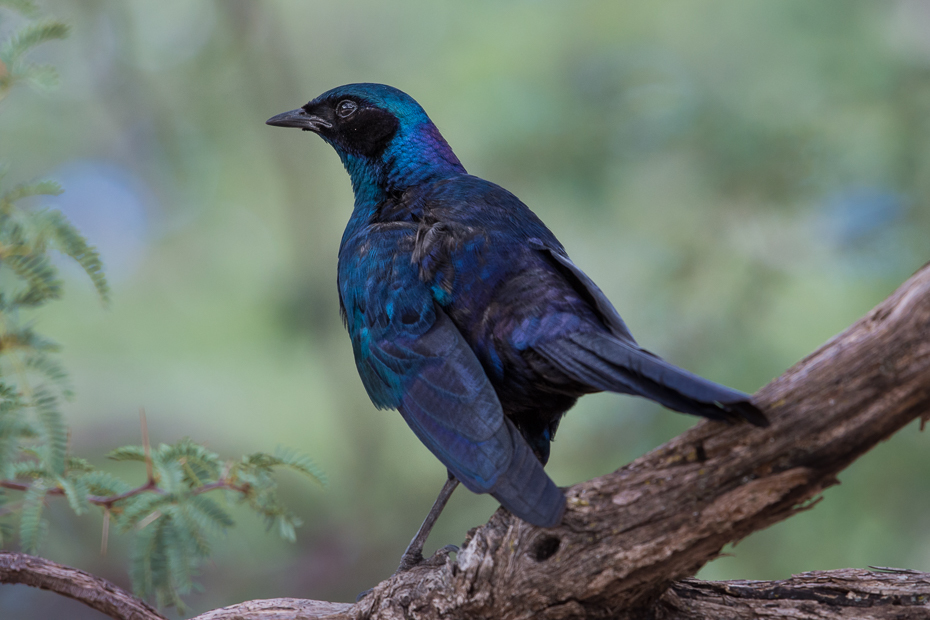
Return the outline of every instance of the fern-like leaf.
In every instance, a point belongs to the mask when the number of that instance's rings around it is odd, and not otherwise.
[[[67,375],[63,368],[57,361],[46,355],[34,354],[25,357],[24,362],[25,367],[38,373],[57,387],[65,398],[70,398],[73,394]]]
[[[41,195],[46,195],[57,196],[64,192],[59,183],[52,180],[43,180],[37,182],[17,185],[12,189],[4,194],[0,195],[0,210],[8,213],[14,202],[26,197]]]
[[[203,446],[194,442],[189,438],[184,438],[175,444],[159,448],[159,457],[164,460],[176,462],[180,465],[184,480],[190,488],[195,488],[205,483],[216,479],[222,466],[222,462],[218,455],[210,451]]]
[[[46,255],[30,253],[28,254],[13,254],[5,257],[4,264],[11,269],[21,278],[27,282],[28,290],[19,296],[27,305],[36,306],[46,301],[61,297],[62,282],[57,276],[57,272]]]
[[[43,517],[44,501],[47,490],[42,480],[38,480],[30,486],[24,498],[20,515],[20,544],[25,553],[35,553],[47,529],[47,524]]]
[[[136,461],[145,462],[145,452],[143,446],[136,446],[124,446],[113,450],[107,454],[107,458],[116,461]]]
[[[48,473],[46,468],[40,461],[26,460],[17,462],[12,465],[12,479],[21,478],[36,479],[45,477]]]
[[[156,478],[158,479],[160,487],[169,493],[182,493],[188,490],[186,482],[188,475],[184,470],[184,464],[167,456],[169,446],[163,444],[157,449],[152,452],[152,459]]]
[[[328,486],[328,480],[324,472],[307,456],[295,450],[287,448],[279,445],[275,450],[274,455],[278,465],[284,466],[308,476],[325,488]]]
[[[69,474],[69,475],[82,474],[82,473],[95,471],[95,469],[87,460],[78,457],[68,456],[66,459],[66,468]]]
[[[159,517],[137,532],[133,540],[130,559],[130,575],[135,593],[143,598],[150,599],[154,596],[156,584],[164,579],[166,564],[162,550],[162,531]]]
[[[66,38],[70,29],[66,24],[56,21],[46,21],[35,23],[27,24],[7,40],[0,48],[0,59],[10,67],[15,67],[23,55],[35,46],[47,41]]]
[[[169,513],[177,530],[178,542],[185,547],[184,554],[192,554],[197,557],[204,558],[209,556],[211,548],[208,537],[213,525],[203,514],[198,512],[189,500],[177,504]],[[195,561],[184,562],[188,568],[194,568]]]
[[[203,495],[196,495],[186,502],[190,507],[194,517],[204,529],[212,529],[223,532],[226,528],[234,526],[234,522],[228,512],[223,509],[219,504],[210,498]]]
[[[29,0],[0,0],[0,6],[2,6],[16,11],[25,17],[33,18],[39,16],[39,10],[36,4]]]
[[[28,353],[47,353],[59,351],[59,345],[38,335],[29,327],[17,329],[9,329],[0,335],[0,348],[4,352],[16,350]]]
[[[39,64],[24,64],[20,66],[18,73],[18,79],[30,82],[33,87],[41,91],[49,91],[54,89],[59,85],[60,77],[58,71],[53,67],[49,65]]]
[[[122,494],[131,490],[131,486],[123,480],[116,477],[109,473],[95,470],[80,475],[84,484],[92,494],[105,497],[110,497]]]
[[[145,494],[134,496],[123,501],[125,506],[119,519],[120,525],[125,532],[139,524],[151,519],[156,512],[160,512],[162,507],[171,503],[176,499],[172,496],[155,494]]]
[[[34,404],[39,422],[43,431],[45,443],[45,457],[51,472],[60,475],[64,474],[67,445],[67,430],[57,406],[57,397],[42,386],[35,390]]]
[[[90,509],[90,504],[88,500],[89,490],[84,480],[79,477],[74,478],[58,477],[57,481],[59,486],[62,488],[73,511],[79,516]]]
[[[177,506],[172,506],[138,531],[132,548],[130,573],[133,583],[134,591],[140,596],[146,598],[154,598],[159,606],[175,606],[182,614],[184,607],[180,596],[187,593],[192,589],[194,576],[201,558],[196,551],[197,545],[191,538],[191,532],[177,521]]]
[[[94,285],[100,298],[106,303],[109,299],[109,286],[103,270],[103,265],[96,248],[88,244],[86,240],[80,233],[60,211],[50,209],[39,214],[51,234],[51,238],[56,248],[77,262],[89,277]]]

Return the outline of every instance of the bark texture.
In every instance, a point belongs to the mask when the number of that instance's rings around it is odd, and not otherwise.
[[[79,569],[59,564],[43,558],[23,554],[0,551],[0,583],[22,584],[40,588],[77,600],[113,618],[121,620],[167,620],[163,616],[143,601],[108,581]]]
[[[676,583],[659,601],[655,615],[656,620],[703,620],[718,619],[739,620],[762,619],[805,620],[925,620],[930,618],[930,574],[913,571],[872,572],[864,570],[847,569],[834,571],[821,571],[805,573],[783,581],[743,581],[707,582],[688,580]]]
[[[325,618],[331,618],[335,620],[348,618],[344,613],[351,609],[352,605],[348,603],[335,603],[304,599],[286,598],[278,599],[256,600],[206,612],[191,620],[315,620]]]
[[[567,488],[568,508],[562,525],[548,530],[531,526],[500,509],[486,525],[471,531],[457,556],[440,557],[380,583],[355,605],[284,599],[254,601],[204,614],[198,620],[312,618],[371,619],[493,618],[502,620],[592,618],[928,618],[928,574],[905,572],[882,574],[854,570],[808,573],[783,582],[681,582],[718,554],[723,546],[810,507],[822,490],[836,483],[836,474],[875,445],[917,417],[930,421],[930,264],[919,271],[873,311],[758,392],[754,398],[773,423],[767,428],[704,422],[616,472]]]
[[[897,569],[885,569],[881,572],[853,569],[804,573],[782,581],[742,581],[708,582],[689,579],[675,583],[642,618],[653,620],[930,620],[930,573]],[[346,620],[353,617],[350,604],[336,604],[297,599],[276,599],[244,603],[204,614],[193,620]]]

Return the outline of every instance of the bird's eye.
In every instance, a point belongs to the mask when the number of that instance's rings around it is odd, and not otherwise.
[[[356,110],[358,106],[354,101],[350,100],[342,100],[336,107],[336,112],[338,116],[342,118],[346,118],[352,115]]]

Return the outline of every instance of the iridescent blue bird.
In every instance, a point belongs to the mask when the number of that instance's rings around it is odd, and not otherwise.
[[[717,419],[767,425],[767,420],[746,394],[714,383],[671,365],[638,345],[616,310],[596,285],[569,258],[563,246],[535,214],[508,190],[469,174],[419,104],[403,92],[386,85],[362,83],[336,87],[295,110],[272,117],[266,124],[314,131],[336,150],[351,178],[356,201],[339,250],[338,283],[341,308],[363,384],[376,407],[398,409],[416,435],[449,471],[449,481],[402,560],[401,569],[422,561],[421,549],[428,532],[458,481],[475,493],[489,493],[517,517],[544,528],[561,523],[566,498],[542,469],[561,418],[582,394],[605,391],[644,396],[676,411]]]

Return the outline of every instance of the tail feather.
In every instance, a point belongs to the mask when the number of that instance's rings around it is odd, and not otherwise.
[[[541,527],[554,527],[560,523],[566,506],[565,496],[544,471],[543,466],[521,434],[510,421],[505,421],[512,437],[514,449],[510,464],[505,472],[501,474],[490,492],[504,507],[523,520]]]
[[[733,421],[745,420],[757,426],[767,426],[769,422],[763,413],[753,404],[749,395],[710,381],[677,367],[646,351],[603,332],[575,332],[560,339],[534,345],[534,349],[555,366],[576,380],[596,389],[638,395],[651,399],[672,410],[713,419]]]

